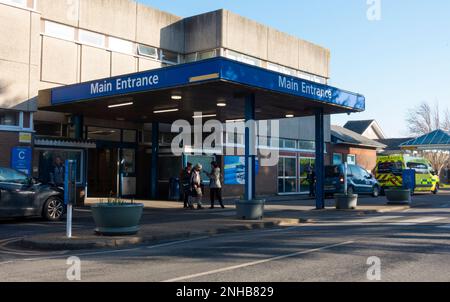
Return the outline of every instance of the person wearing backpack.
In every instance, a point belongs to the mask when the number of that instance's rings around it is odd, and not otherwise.
[[[225,208],[222,197],[222,181],[221,170],[217,162],[212,162],[211,165],[212,170],[211,171],[208,175],[210,179],[210,191],[211,205],[211,209],[214,209],[215,205],[216,196],[223,210]]]

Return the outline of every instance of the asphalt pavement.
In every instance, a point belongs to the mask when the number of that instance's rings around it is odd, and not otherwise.
[[[71,266],[67,262],[68,257],[75,256],[81,260],[80,269],[81,281],[131,281],[202,282],[206,281],[221,282],[240,281],[244,282],[311,281],[375,281],[373,276],[382,281],[450,281],[450,195],[446,194],[437,197],[423,196],[420,205],[410,210],[345,218],[323,219],[319,216],[313,224],[241,232],[193,238],[125,249],[69,252],[45,252],[13,250],[0,250],[0,281],[68,281],[67,273]],[[28,222],[26,226],[32,230],[32,222]],[[380,265],[374,267],[378,260]]]

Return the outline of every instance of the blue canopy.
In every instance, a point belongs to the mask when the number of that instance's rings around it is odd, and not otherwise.
[[[444,149],[450,148],[450,132],[445,131],[439,129],[414,139],[412,139],[400,145],[401,148],[406,149],[410,148],[427,149],[427,148],[432,149],[439,149],[446,148]]]

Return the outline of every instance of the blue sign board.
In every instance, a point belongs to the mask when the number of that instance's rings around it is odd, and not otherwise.
[[[235,156],[224,156],[224,181],[225,185],[245,185],[246,181],[245,180],[245,167],[246,169],[245,157]],[[257,159],[256,164],[256,175],[259,171],[259,162]]]
[[[290,76],[258,67],[220,57],[202,61],[174,66],[89,82],[55,88],[51,92],[51,105],[59,105],[99,98],[125,95],[132,93],[137,93],[184,86],[207,81],[225,81],[308,99],[356,111],[365,111],[365,100],[364,96],[321,84]]]
[[[24,173],[28,175],[31,175],[32,170],[32,148],[30,147],[15,147],[12,149],[11,160],[11,168],[19,171]]]

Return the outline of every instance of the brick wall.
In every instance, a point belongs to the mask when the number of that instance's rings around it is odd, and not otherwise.
[[[330,155],[332,159],[333,153],[339,153],[343,155],[344,162],[349,154],[356,155],[356,161],[358,165],[369,171],[372,171],[376,165],[377,153],[375,149],[354,147],[343,145],[330,145]]]

